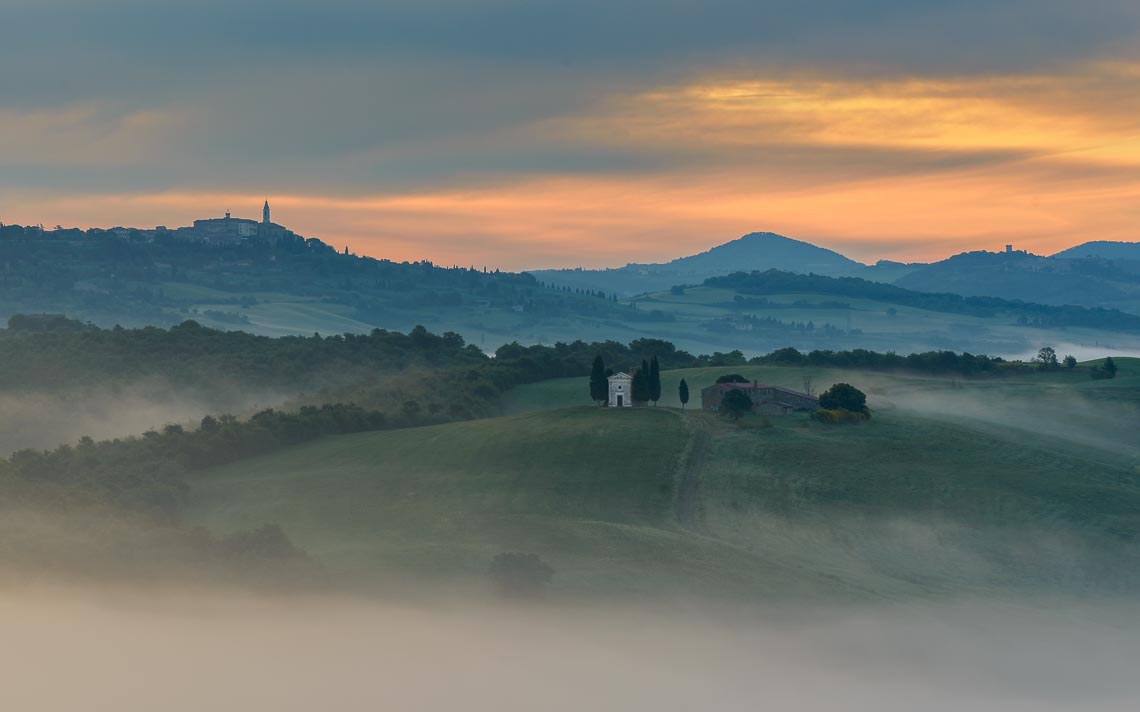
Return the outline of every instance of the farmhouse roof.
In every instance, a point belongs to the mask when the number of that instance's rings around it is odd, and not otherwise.
[[[770,389],[778,392],[792,395],[803,398],[816,398],[806,393],[783,387],[753,382],[748,383],[726,383],[714,384],[703,389],[701,391],[718,390],[724,392],[739,389],[749,390],[762,389]]]

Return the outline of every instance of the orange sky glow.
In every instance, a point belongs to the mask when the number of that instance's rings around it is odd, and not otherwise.
[[[1140,64],[1095,64],[1048,76],[880,79],[872,82],[808,76],[770,78],[711,76],[646,91],[616,94],[577,114],[537,120],[489,139],[504,144],[552,144],[565,150],[622,151],[640,156],[668,155],[659,166],[618,171],[465,172],[448,181],[375,194],[349,194],[319,187],[270,196],[276,220],[307,236],[375,257],[510,269],[617,266],[630,261],[660,261],[698,252],[752,231],[774,231],[836,249],[856,259],[934,260],[969,249],[1000,249],[1007,243],[1044,255],[1090,239],[1137,241],[1140,199]],[[20,193],[0,197],[0,214],[5,221],[88,226],[179,224],[228,211],[257,218],[263,194],[240,190],[179,189],[149,193]],[[42,143],[61,140],[60,127],[72,126],[87,149],[81,158],[97,162],[100,149],[82,120],[92,112],[74,108],[52,119],[0,115],[9,149],[32,155]],[[164,139],[163,125],[185,126],[184,115],[149,112],[128,116],[131,136],[152,136],[157,147]],[[111,151],[122,138],[117,128],[99,134]],[[134,153],[146,154],[145,140],[132,143]]]

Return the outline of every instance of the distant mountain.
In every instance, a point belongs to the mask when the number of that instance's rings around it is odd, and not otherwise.
[[[969,296],[988,296],[1054,305],[1072,305],[1113,308],[1140,313],[1140,271],[1121,261],[1077,257],[1065,258],[1045,257],[1021,251],[995,253],[980,251],[959,254],[942,261],[918,267],[894,282],[897,286],[924,292],[946,292]]]
[[[760,232],[749,234],[696,255],[679,258],[662,265],[629,265],[636,268],[653,268],[693,274],[722,274],[743,269],[750,270],[778,269],[802,273],[812,273],[828,275],[852,273],[860,270],[865,266],[832,250],[770,232]]]
[[[769,232],[750,233],[701,253],[676,259],[666,263],[631,263],[621,268],[598,270],[538,270],[529,272],[538,279],[555,285],[627,295],[664,290],[678,284],[700,284],[704,279],[737,271],[760,271],[775,269],[797,273],[836,276],[861,274],[868,267],[832,250]]]
[[[1052,257],[1059,258],[1097,258],[1111,260],[1135,260],[1140,261],[1140,242],[1091,241],[1067,249],[1057,253]]]

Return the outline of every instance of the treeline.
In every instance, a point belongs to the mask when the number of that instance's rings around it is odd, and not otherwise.
[[[863,349],[841,351],[819,350],[804,353],[792,348],[782,348],[765,355],[752,358],[748,363],[757,364],[809,366],[878,371],[901,371],[931,374],[953,374],[965,376],[1021,370],[1030,370],[1031,366],[1018,362],[1009,362],[1002,358],[949,351],[934,351],[904,355],[893,353],[880,353]]]
[[[693,355],[677,349],[672,343],[657,339],[638,339],[626,345],[615,341],[558,343],[552,346],[505,344],[491,357],[456,333],[433,334],[419,325],[406,334],[378,329],[366,334],[354,334],[271,337],[211,329],[190,320],[169,328],[107,329],[54,315],[15,315],[0,333],[0,389],[11,391],[51,388],[61,390],[93,383],[116,384],[157,377],[173,385],[208,389],[211,385],[274,386],[299,391],[307,389],[352,393],[353,389],[396,372],[411,371],[416,379],[431,371],[433,381],[483,381],[498,390],[549,378],[585,375],[595,354],[603,354],[608,362],[629,371],[643,360],[658,358],[664,369],[709,365],[715,357]]]
[[[211,385],[254,387],[274,386],[283,387],[311,386],[323,380],[340,380],[357,377],[362,371],[396,371],[412,366],[447,367],[485,362],[488,357],[455,333],[433,334],[420,326],[405,334],[377,329],[367,334],[355,334],[271,337],[206,328],[190,320],[169,328],[105,329],[57,316],[16,315],[10,318],[8,329],[0,331],[0,388],[11,390],[132,381],[156,376],[173,385],[208,389]]]
[[[833,277],[797,274],[776,270],[735,273],[706,279],[705,286],[729,289],[748,295],[759,295],[808,293],[868,299],[932,311],[983,317],[991,317],[999,313],[1010,313],[1021,323],[1031,323],[1042,327],[1083,326],[1130,332],[1140,332],[1140,315],[1127,314],[1118,310],[1072,306],[1052,306],[992,297],[965,297],[957,294],[920,292],[854,277]]]
[[[136,437],[97,442],[85,437],[76,446],[64,445],[50,451],[20,450],[0,464],[0,491],[6,504],[24,504],[62,509],[81,507],[106,507],[174,523],[187,503],[189,488],[187,476],[192,471],[262,454],[325,436],[382,429],[389,424],[384,415],[352,405],[336,404],[319,407],[305,407],[294,413],[265,410],[243,421],[231,416],[205,417],[197,428],[189,431],[176,424]]]
[[[942,351],[903,355],[858,349],[843,351],[819,350],[803,353],[789,347],[749,359],[739,350],[695,356],[662,339],[643,338],[624,344],[615,341],[524,346],[516,342],[501,346],[492,358],[454,332],[435,335],[419,325],[407,334],[377,329],[369,333],[303,337],[269,337],[211,329],[191,321],[169,328],[105,329],[62,318],[17,315],[0,334],[0,389],[11,391],[48,388],[62,390],[93,383],[116,384],[157,377],[175,386],[208,388],[212,385],[286,388],[295,393],[325,394],[322,402],[353,401],[379,409],[381,402],[363,403],[354,395],[393,381],[385,376],[407,371],[412,381],[430,376],[446,399],[468,391],[481,403],[493,402],[499,393],[520,384],[555,378],[588,375],[596,355],[616,370],[635,371],[641,363],[657,359],[662,369],[742,365],[748,362],[969,374],[1010,367],[1002,358]]]

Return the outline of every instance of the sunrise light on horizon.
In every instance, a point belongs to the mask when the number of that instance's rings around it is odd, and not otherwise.
[[[75,227],[182,225],[228,211],[253,217],[267,196],[281,222],[300,233],[374,257],[515,268],[620,266],[696,253],[753,231],[770,231],[829,247],[858,260],[930,261],[968,250],[1016,247],[1046,255],[1086,240],[1136,240],[1140,204],[1140,65],[1129,48],[1140,12],[1128,3],[1103,2],[1099,19],[1058,5],[1038,9],[1031,29],[1010,18],[1024,3],[968,4],[958,11],[921,3],[908,12],[885,1],[873,23],[850,17],[841,32],[807,12],[764,13],[737,2],[712,3],[709,16],[755,23],[762,39],[727,32],[716,45],[664,11],[625,44],[613,33],[638,24],[622,12],[609,18],[613,32],[585,21],[589,8],[543,15],[511,2],[495,8],[477,40],[439,48],[433,31],[451,37],[461,19],[480,16],[478,3],[430,2],[431,11],[396,3],[381,8],[340,0],[319,13],[320,22],[353,19],[378,34],[352,33],[334,50],[304,27],[318,15],[304,3],[255,3],[219,16],[227,30],[212,38],[202,24],[213,7],[139,10],[127,27],[107,27],[111,40],[162,28],[170,45],[159,55],[149,39],[95,51],[94,33],[38,37],[53,59],[29,66],[28,77],[6,76],[0,89],[0,222]],[[17,3],[1,52],[18,53],[30,40],[16,32],[47,21],[42,9]],[[582,41],[547,46],[538,39],[559,27]],[[971,22],[991,23],[966,46],[950,41],[969,32]],[[48,4],[84,17],[82,4],[51,0]],[[420,33],[395,38],[393,26],[417,27]],[[1045,44],[1063,35],[1074,41],[1048,52]],[[178,80],[164,81],[161,69],[178,69]],[[226,43],[231,35],[246,38],[239,50]],[[1026,48],[1012,57],[1010,43]]]

